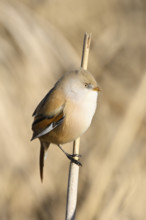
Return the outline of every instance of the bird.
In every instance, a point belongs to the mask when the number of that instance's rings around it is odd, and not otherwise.
[[[64,151],[61,145],[67,143],[71,142],[75,140],[83,134],[89,127],[96,110],[98,95],[100,89],[95,79],[92,74],[88,71],[80,67],[80,68],[69,72],[63,75],[56,83],[53,88],[49,91],[38,105],[33,113],[34,120],[32,124],[32,129],[33,133],[31,141],[37,138],[40,140],[40,156],[39,160],[40,174],[41,181],[43,181],[43,176],[44,160],[46,156],[47,151],[51,143],[57,145],[66,155],[72,162],[78,165],[82,165],[78,160],[74,159],[74,156],[81,156],[79,155],[71,155]]]

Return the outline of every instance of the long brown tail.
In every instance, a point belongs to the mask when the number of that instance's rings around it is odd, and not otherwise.
[[[43,142],[39,143],[41,144],[40,149],[40,162],[39,160],[40,164],[40,176],[42,183],[43,181],[43,175],[44,161],[46,154],[47,151],[49,147],[50,143]]]

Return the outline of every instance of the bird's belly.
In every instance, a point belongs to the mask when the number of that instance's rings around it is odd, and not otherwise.
[[[69,114],[66,114],[66,117],[63,124],[62,125],[62,130],[61,127],[57,129],[60,129],[60,133],[62,133],[61,138],[62,136],[62,141],[65,143],[70,142],[81,136],[89,127],[90,125],[96,109],[96,99],[95,97],[95,101],[87,102],[89,103],[84,102],[84,105],[75,105],[71,108],[67,108],[71,111]]]
[[[45,142],[45,139],[50,142],[56,144],[62,144],[70,142],[81,136],[89,127],[90,125],[96,109],[96,104],[97,96],[95,96],[87,102],[83,101],[83,104],[79,104],[79,106],[76,102],[73,106],[73,104],[68,102],[65,109],[64,108],[65,118],[62,124],[57,127],[49,133],[45,135],[42,137],[44,140]]]

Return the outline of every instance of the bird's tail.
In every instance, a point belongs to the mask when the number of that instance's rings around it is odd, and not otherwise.
[[[40,147],[40,176],[42,183],[43,181],[43,172],[44,162],[48,148],[49,148],[50,143],[42,142],[40,142],[41,146]]]

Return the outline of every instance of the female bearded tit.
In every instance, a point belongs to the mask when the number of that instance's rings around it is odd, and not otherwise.
[[[79,137],[88,129],[90,125],[96,109],[97,103],[98,93],[100,90],[98,86],[96,81],[90,72],[81,68],[79,69],[65,74],[62,78],[58,80],[54,87],[49,91],[36,108],[33,114],[34,118],[34,121],[32,125],[33,135],[31,140],[39,138],[41,146],[40,149],[40,176],[43,181],[43,174],[44,158],[50,144],[51,143],[58,145],[61,149],[71,161],[79,165],[82,165],[79,161],[73,158],[76,155],[71,155],[67,153],[62,149],[61,145],[75,140]]]

